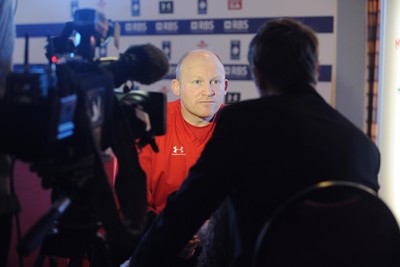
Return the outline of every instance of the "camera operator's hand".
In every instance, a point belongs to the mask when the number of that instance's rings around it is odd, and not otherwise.
[[[140,107],[137,107],[135,108],[136,118],[142,121],[145,125],[144,129],[145,129],[146,132],[149,132],[151,129],[151,124],[149,114],[146,112]]]

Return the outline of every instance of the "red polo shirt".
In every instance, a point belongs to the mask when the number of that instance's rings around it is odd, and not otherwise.
[[[180,186],[188,174],[189,170],[199,157],[205,145],[210,138],[215,127],[215,117],[209,125],[202,127],[198,127],[188,124],[184,119],[181,112],[181,108],[180,99],[167,103],[167,127],[165,135],[156,137],[156,143],[159,149],[159,153],[155,153],[149,145],[146,145],[139,154],[140,163],[147,177],[148,200],[148,209],[160,213],[165,207],[168,195],[177,190]]]

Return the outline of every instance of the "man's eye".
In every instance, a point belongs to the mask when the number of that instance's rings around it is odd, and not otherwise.
[[[197,84],[201,84],[201,81],[199,80],[194,80],[193,83],[194,84],[199,85]]]
[[[210,84],[215,85],[219,84],[222,82],[219,80],[214,80],[210,82],[212,83]]]

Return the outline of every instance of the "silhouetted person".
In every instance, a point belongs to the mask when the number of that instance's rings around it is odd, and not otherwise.
[[[251,265],[256,239],[262,226],[277,207],[294,194],[307,187],[323,180],[340,180],[358,182],[375,190],[379,190],[378,177],[380,162],[380,154],[375,144],[358,128],[325,101],[315,90],[319,68],[318,57],[318,42],[315,32],[307,26],[293,19],[285,18],[271,20],[263,25],[250,42],[248,56],[249,64],[260,98],[241,102],[227,106],[221,110],[214,133],[204,149],[199,159],[191,169],[188,176],[178,191],[169,198],[167,205],[147,232],[131,258],[130,267],[168,266],[172,258],[187,242],[225,199],[227,199],[230,239],[233,246],[233,253],[229,266],[246,267]]]

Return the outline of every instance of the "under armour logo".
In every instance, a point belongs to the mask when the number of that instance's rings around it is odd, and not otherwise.
[[[183,146],[180,146],[179,148],[176,146],[174,146],[173,149],[173,153],[175,154],[179,151],[182,155],[184,153],[184,149]]]

